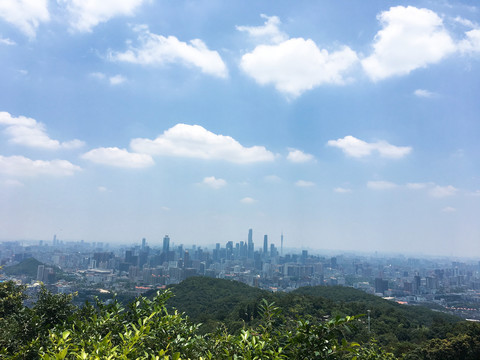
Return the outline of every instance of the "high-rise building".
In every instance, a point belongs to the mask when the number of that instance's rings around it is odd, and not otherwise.
[[[248,236],[247,255],[247,256],[249,259],[253,259],[254,255],[254,248],[253,237],[253,233],[252,229],[249,229]]]
[[[142,238],[142,241],[141,250],[145,250],[146,246],[146,239],[144,238]]]
[[[229,260],[233,260],[234,256],[233,249],[233,241],[228,241],[226,245],[226,258]]]
[[[38,281],[42,281],[44,280],[44,276],[45,266],[43,265],[38,265],[37,270],[37,279]]]
[[[284,239],[283,232],[282,230],[281,237],[281,248],[280,255],[283,256],[283,243]]]
[[[165,235],[164,239],[163,237],[163,247],[162,251],[165,253],[167,253],[169,251],[170,243],[170,239],[168,235]]]
[[[268,235],[264,235],[263,252],[263,256],[266,257],[268,256]]]

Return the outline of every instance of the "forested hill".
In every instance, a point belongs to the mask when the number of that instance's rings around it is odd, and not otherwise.
[[[24,275],[31,278],[35,278],[37,274],[37,270],[39,265],[43,265],[43,263],[32,257],[26,259],[19,263],[15,265],[4,267],[3,270],[6,275]]]
[[[187,314],[193,322],[202,323],[205,331],[211,331],[221,323],[225,324],[232,332],[245,325],[257,322],[259,305],[263,298],[279,307],[283,316],[290,318],[310,317],[319,320],[340,316],[366,315],[369,309],[371,316],[371,332],[383,345],[397,346],[401,342],[417,343],[436,337],[444,338],[448,333],[453,333],[461,319],[422,307],[401,305],[352,288],[336,286],[330,287],[308,287],[300,288],[290,293],[273,293],[248,286],[239,282],[201,277],[194,277],[170,288],[174,295],[168,302],[168,306]],[[355,337],[359,340],[368,339],[367,317],[364,316],[359,323]]]

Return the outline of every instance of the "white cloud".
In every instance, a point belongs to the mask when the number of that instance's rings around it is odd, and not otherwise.
[[[219,135],[213,133],[198,125],[177,124],[163,133],[153,140],[141,138],[133,139],[130,144],[131,147],[135,152],[156,155],[172,156],[213,160],[222,160],[237,163],[248,163],[272,161],[275,159],[275,155],[262,146],[243,147],[238,141],[229,136]]]
[[[463,18],[459,16],[458,16],[452,20],[462,25],[467,27],[472,28],[478,27],[475,23],[470,20]]]
[[[30,38],[34,38],[36,35],[36,31],[40,23],[49,21],[50,17],[48,9],[48,0],[2,0],[0,3],[0,18],[1,18],[17,27],[21,31]]]
[[[446,186],[441,186],[437,185],[430,189],[429,194],[433,197],[440,198],[452,196],[456,194],[458,190],[454,187],[450,185]]]
[[[423,89],[417,89],[414,91],[414,95],[418,97],[425,98],[430,98],[435,97],[436,94],[430,91]]]
[[[0,44],[2,44],[10,46],[16,45],[16,43],[10,39],[8,38],[0,38]]]
[[[337,51],[330,53],[325,49],[319,49],[312,39],[294,38],[275,45],[259,45],[253,51],[242,56],[240,66],[243,71],[261,85],[273,84],[277,90],[295,98],[306,91],[323,84],[343,84],[347,81],[344,76],[358,60],[356,53],[346,46]]]
[[[0,155],[0,172],[12,176],[36,176],[40,175],[61,176],[71,176],[77,171],[81,171],[81,168],[65,160],[58,160],[58,159],[49,161],[39,160],[34,160],[21,156],[12,156],[6,157]]]
[[[22,116],[16,117],[11,116],[8,112],[0,112],[0,125],[5,125],[4,133],[9,137],[9,142],[29,147],[55,150],[60,149],[75,149],[83,146],[84,142],[77,139],[65,142],[61,142],[50,138],[46,132],[46,128],[44,124],[33,119]]]
[[[282,180],[279,176],[275,175],[268,175],[264,177],[264,181],[268,182],[269,183],[278,183],[282,182]]]
[[[432,185],[432,183],[407,183],[406,186],[409,189],[415,190],[419,190],[424,189]]]
[[[146,154],[131,153],[126,150],[115,147],[107,147],[109,148],[100,147],[89,151],[81,156],[83,159],[91,161],[98,164],[124,168],[145,168],[154,165],[154,162],[151,156]]]
[[[102,80],[106,79],[106,75],[104,73],[98,72],[93,72],[89,74],[89,76],[98,80]]]
[[[120,75],[116,75],[109,78],[109,81],[111,85],[118,85],[123,83],[127,81],[127,80],[124,76]]]
[[[310,181],[300,180],[299,180],[295,182],[295,186],[300,187],[311,187],[315,185],[315,183]]]
[[[246,204],[252,204],[257,202],[258,201],[250,197],[245,197],[240,200],[241,203]]]
[[[380,141],[373,143],[369,143],[351,136],[346,136],[342,139],[332,140],[327,141],[327,146],[330,146],[339,148],[347,155],[352,157],[359,158],[371,155],[374,152],[378,152],[381,157],[390,158],[401,158],[409,154],[413,148],[409,147],[404,147],[392,145],[385,141]]]
[[[380,80],[395,75],[405,75],[416,69],[425,67],[430,64],[436,63],[448,55],[456,51],[456,45],[444,27],[442,19],[433,11],[423,8],[397,6],[383,12],[377,16],[383,28],[375,36],[373,47],[373,54],[362,60],[363,67],[368,76],[374,81]]]
[[[368,181],[367,183],[367,187],[374,190],[387,190],[392,189],[397,187],[397,184],[387,181]]]
[[[406,186],[407,189],[416,190],[425,190],[431,197],[440,198],[447,197],[455,195],[459,190],[451,185],[445,186],[436,185],[434,182],[428,182],[426,183],[407,183]]]
[[[99,192],[107,192],[108,190],[107,188],[103,186],[100,186],[97,188]]]
[[[458,211],[455,208],[448,206],[444,208],[443,207],[442,212],[450,213]]]
[[[462,53],[476,53],[480,52],[480,29],[472,29],[474,30],[467,31],[466,34],[466,38],[459,42],[458,47],[459,51]]]
[[[262,41],[274,43],[280,43],[288,39],[287,34],[283,32],[279,29],[279,25],[281,25],[280,19],[276,16],[269,16],[262,14],[261,15],[262,18],[266,19],[266,20],[263,26],[236,26],[237,30],[247,32],[249,35],[257,40]]]
[[[214,189],[218,189],[222,187],[226,186],[227,182],[223,179],[220,178],[218,179],[213,176],[209,176],[211,177],[205,177],[203,180],[203,184],[204,184]]]
[[[336,187],[338,188],[334,188],[334,192],[339,193],[351,193],[352,191],[352,190],[348,188]]]
[[[303,151],[296,149],[292,148],[288,148],[289,152],[287,156],[287,160],[288,160],[295,163],[303,163],[315,160],[315,158],[313,155],[305,153]]]
[[[109,58],[113,61],[120,61],[143,65],[162,65],[172,63],[182,63],[187,66],[191,66],[199,68],[203,73],[226,79],[228,75],[228,69],[217,51],[209,50],[204,42],[199,39],[193,39],[188,43],[180,41],[174,36],[163,37],[164,36],[151,33],[146,27],[142,26],[136,28],[140,33],[139,37],[140,47],[136,48],[130,45],[128,50],[124,52],[112,52]]]
[[[62,0],[57,0],[66,4],[67,11],[69,12],[72,29],[82,32],[90,32],[94,27],[100,23],[105,22],[116,16],[130,16],[134,14],[134,11],[146,0]],[[35,2],[35,0],[30,2]]]

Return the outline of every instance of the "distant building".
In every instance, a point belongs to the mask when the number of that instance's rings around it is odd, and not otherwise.
[[[253,259],[254,257],[254,251],[253,234],[253,230],[251,229],[249,229],[248,236],[247,255],[247,256],[249,259]]]
[[[266,257],[268,256],[268,235],[264,235],[263,252],[263,256]]]
[[[168,235],[165,235],[164,239],[163,237],[163,252],[165,253],[169,251],[170,247],[170,239]]]
[[[388,289],[388,280],[385,280],[381,278],[375,278],[375,293],[378,293],[383,295]]]

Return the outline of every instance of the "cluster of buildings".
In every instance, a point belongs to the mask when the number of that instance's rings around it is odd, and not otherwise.
[[[146,239],[133,246],[118,246],[105,243],[63,242],[54,237],[53,243],[42,242],[32,245],[23,245],[18,242],[8,242],[0,244],[0,261],[4,266],[12,265],[32,256],[44,264],[38,266],[35,278],[21,277],[16,280],[32,283],[42,281],[58,292],[81,291],[85,289],[137,295],[148,290],[176,284],[191,276],[204,276],[234,280],[271,291],[290,291],[301,286],[334,285],[348,286],[397,301],[410,304],[435,303],[450,312],[460,313],[465,318],[480,318],[480,263],[452,261],[448,259],[427,259],[371,255],[345,254],[326,256],[311,254],[306,250],[284,252],[282,233],[279,247],[269,241],[268,235],[264,235],[260,246],[255,246],[252,229],[249,229],[245,241],[218,243],[213,247],[175,245],[167,234],[157,246],[149,246]]]

